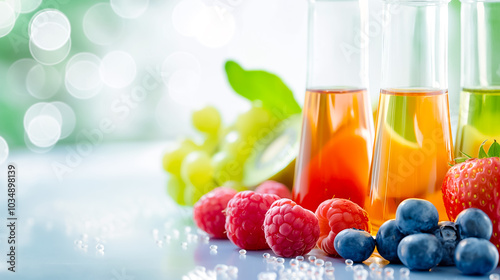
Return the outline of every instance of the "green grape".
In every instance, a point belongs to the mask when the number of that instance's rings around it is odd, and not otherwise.
[[[164,170],[176,176],[180,176],[180,172],[181,164],[185,157],[190,153],[200,148],[190,139],[186,139],[178,143],[177,143],[165,152],[162,161]]]
[[[219,186],[228,181],[241,181],[243,174],[243,163],[239,162],[234,156],[226,151],[220,151],[212,157],[212,163],[215,171],[214,176],[215,181]]]
[[[256,138],[251,138],[243,139],[238,131],[231,131],[226,135],[221,144],[221,151],[224,151],[234,156],[240,162],[244,163],[250,154],[252,150],[252,148],[255,143]]]
[[[173,175],[168,177],[166,188],[167,193],[177,204],[182,205],[187,205],[184,198],[185,196],[186,185],[185,184],[179,176],[178,176]]]
[[[187,184],[184,194],[184,200],[186,204],[187,205],[191,206],[193,205],[205,194],[216,188],[215,182],[211,181],[204,185],[200,186],[195,186],[191,184]]]
[[[216,135],[221,125],[221,116],[219,112],[215,107],[211,106],[207,106],[203,108],[195,111],[194,111],[192,115],[192,122],[194,127],[201,132],[206,133],[210,135]]]
[[[201,146],[201,149],[209,154],[213,154],[217,149],[219,145],[219,136],[217,135],[208,135]]]
[[[231,188],[237,191],[237,192],[249,190],[248,188],[244,186],[241,182],[233,181],[227,181],[221,186],[224,187]]]
[[[278,123],[276,118],[266,109],[255,105],[253,105],[248,111],[238,116],[235,125],[236,130],[238,131],[243,138],[248,138],[250,137],[258,140],[268,134],[274,126]]]
[[[182,161],[181,168],[181,175],[183,180],[188,183],[197,187],[202,187],[208,184],[213,181],[214,168],[212,167],[210,156],[206,152],[202,151],[194,151],[187,155],[185,159]]]

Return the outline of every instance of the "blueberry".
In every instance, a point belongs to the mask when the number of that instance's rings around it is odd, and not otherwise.
[[[388,220],[380,227],[377,233],[376,238],[377,249],[380,255],[384,258],[392,263],[399,263],[400,261],[397,254],[397,249],[400,241],[406,236],[400,232],[396,225],[396,220]]]
[[[416,233],[418,234],[409,235],[402,239],[398,246],[398,256],[402,263],[411,270],[428,270],[438,265],[442,258],[442,252],[441,243],[434,235],[426,233]]]
[[[437,225],[439,219],[439,215],[437,210],[435,206],[430,202],[422,199],[406,199],[399,205],[396,211],[396,223],[398,228],[403,234],[407,235],[422,232],[427,232],[433,230]]]
[[[440,240],[443,250],[443,257],[439,265],[449,266],[454,265],[454,254],[456,246],[460,240],[456,223],[446,221],[438,223],[438,228],[434,231],[434,235]]]
[[[490,242],[488,240],[471,237],[460,241],[455,250],[455,263],[457,268],[463,273],[467,275],[484,275],[496,268],[499,258],[498,252],[495,246]]]
[[[346,229],[338,233],[334,240],[334,245],[335,249],[339,255],[345,259],[350,259],[356,262],[361,262],[369,258],[373,252],[375,248],[376,243],[374,238],[367,232],[362,230],[354,229]]]
[[[469,208],[462,211],[457,217],[455,222],[458,226],[461,239],[472,237],[480,238],[488,240],[490,239],[493,232],[492,223],[489,217],[482,210],[475,208]]]

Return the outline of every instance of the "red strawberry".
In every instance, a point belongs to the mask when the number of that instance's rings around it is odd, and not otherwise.
[[[500,160],[500,145],[495,141],[491,146],[487,154],[483,147],[485,142],[481,145],[478,159],[472,158],[471,157],[456,159],[457,164],[450,168],[445,177],[442,188],[444,203],[449,218],[452,222],[462,210],[473,207],[483,210],[493,222],[493,234],[490,240],[500,251]]]

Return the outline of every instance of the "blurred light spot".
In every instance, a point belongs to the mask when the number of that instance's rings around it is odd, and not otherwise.
[[[93,43],[101,45],[109,45],[119,38],[123,30],[123,20],[115,14],[111,6],[106,3],[98,3],[88,9],[83,18],[83,29],[86,37]]]
[[[186,70],[180,70],[173,73],[170,78],[168,84],[169,93],[172,99],[178,103],[188,106],[195,106],[196,100],[198,100],[196,97],[197,89],[198,91],[200,81],[200,77],[197,73],[192,70]]]
[[[24,116],[23,123],[25,130],[27,133],[30,124],[34,119],[40,116],[47,116],[52,118],[56,120],[59,124],[59,126],[62,126],[62,115],[58,108],[54,105],[50,103],[44,102],[40,102],[35,104],[34,104],[26,111]]]
[[[31,69],[28,73],[26,77],[26,87],[29,93],[36,98],[41,99],[46,99],[51,97],[55,95],[59,89],[61,84],[61,79],[58,71],[52,67],[38,64]]]
[[[233,15],[224,8],[217,6],[207,6],[200,0],[185,0],[179,2],[173,10],[172,15],[173,26],[179,33],[185,36],[197,38],[202,45],[213,48],[224,46],[231,40],[234,35],[236,27]]]
[[[110,4],[115,13],[120,16],[124,18],[136,18],[142,15],[147,9],[149,4],[149,0],[110,0]]]
[[[205,9],[204,13],[202,17],[204,20],[204,27],[203,31],[198,34],[197,37],[201,44],[208,47],[215,48],[221,47],[227,44],[232,38],[235,32],[236,27],[234,18],[232,14],[228,12],[222,12],[216,7],[210,7]]]
[[[2,1],[5,2],[9,4],[13,9],[16,15],[16,19],[18,18],[19,14],[21,11],[21,7],[22,5],[21,0],[6,0]]]
[[[185,52],[174,52],[167,57],[162,64],[161,75],[167,85],[171,77],[176,71],[185,70],[191,70],[199,75],[201,74],[201,67],[200,63],[197,58],[193,55],[189,53]]]
[[[101,61],[96,55],[89,53],[80,53],[73,56],[68,62],[66,66],[65,82],[66,88],[73,97],[80,99],[87,99],[92,97],[99,93],[103,85],[102,81],[99,74],[99,69]]]
[[[51,147],[60,139],[61,133],[61,126],[59,122],[54,118],[50,116],[44,115],[40,115],[31,120],[29,124],[26,132],[31,142],[36,146],[43,148]]]
[[[23,13],[29,13],[33,11],[38,8],[42,1],[43,0],[21,0],[21,7],[20,12]]]
[[[57,10],[46,9],[37,13],[31,20],[29,30],[30,41],[40,49],[48,51],[53,51],[64,47],[70,38],[71,32],[71,27],[68,18],[61,12]]]
[[[102,60],[99,70],[100,75],[103,82],[110,87],[115,88],[122,88],[128,86],[135,79],[136,75],[136,64],[133,58],[127,53],[123,51],[113,51],[106,54]]]
[[[63,139],[69,136],[74,130],[76,123],[76,117],[74,111],[70,106],[63,102],[58,101],[49,103],[55,106],[56,106],[60,113],[62,118],[61,134],[60,139]]]
[[[14,9],[9,3],[5,2],[0,2],[0,38],[5,36],[10,33],[14,26],[16,21],[16,15]]]
[[[172,14],[172,19],[173,25],[177,32],[185,36],[191,37],[196,36],[204,28],[203,23],[201,16],[206,8],[206,5],[200,0],[183,0],[178,3],[174,8]]]
[[[24,142],[26,146],[30,151],[41,154],[41,153],[45,153],[51,150],[54,146],[44,147],[44,148],[34,145],[29,138],[28,134],[25,131],[24,136]]]
[[[4,138],[3,139],[0,135],[0,164],[3,164],[6,160],[8,158],[9,152],[9,148],[7,143]]]
[[[192,54],[185,52],[175,52],[168,56],[163,63],[161,71],[162,78],[168,89],[171,98],[178,103],[184,105],[193,105],[193,100],[196,100],[195,95],[198,89],[201,78],[201,67],[199,61]]]
[[[59,63],[63,61],[68,55],[71,49],[71,40],[68,40],[64,46],[59,49],[51,51],[41,49],[38,47],[30,40],[29,45],[30,52],[33,58],[40,63],[46,65],[54,65]]]
[[[13,96],[12,100],[18,100],[18,98],[14,98],[21,95],[30,96],[27,94],[26,81],[29,71],[35,66],[39,64],[33,59],[24,58],[16,61],[10,66],[8,70],[6,79],[9,86],[9,91],[14,94],[8,95],[5,97]]]

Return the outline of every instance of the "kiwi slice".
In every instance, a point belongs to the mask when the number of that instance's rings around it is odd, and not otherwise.
[[[255,187],[267,180],[274,180],[283,183],[291,189],[293,184],[295,164],[295,160],[298,154],[299,150],[301,127],[302,119],[301,114],[296,114],[284,120],[279,124],[270,132],[256,143],[253,148],[249,158],[244,165],[243,180],[243,184],[248,187]]]

